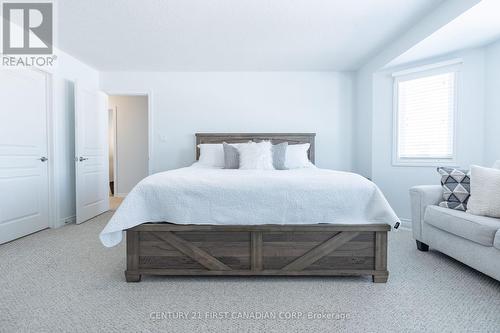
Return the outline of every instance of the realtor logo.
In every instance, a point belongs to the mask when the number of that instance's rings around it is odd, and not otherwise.
[[[47,54],[52,54],[53,50],[53,3],[3,3],[3,55]]]

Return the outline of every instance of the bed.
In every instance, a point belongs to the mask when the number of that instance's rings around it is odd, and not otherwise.
[[[205,167],[196,164],[192,166],[153,175],[141,181],[127,197],[102,232],[100,238],[105,246],[113,246],[121,242],[124,230],[126,235],[127,268],[125,272],[126,282],[139,282],[142,275],[244,275],[329,276],[371,275],[374,282],[386,282],[389,274],[387,267],[387,237],[392,225],[400,222],[380,191],[372,182],[356,174],[312,167],[299,170],[231,170]],[[269,140],[274,143],[287,142],[291,144],[310,143],[308,154],[311,163],[315,160],[315,135],[307,133],[253,134],[210,134],[198,133],[196,137],[196,160],[200,153],[197,145],[205,143],[234,143]]]

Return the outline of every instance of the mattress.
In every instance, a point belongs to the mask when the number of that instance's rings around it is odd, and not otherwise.
[[[123,230],[148,222],[168,222],[177,224],[246,225],[275,224],[280,225],[331,223],[329,224],[397,224],[399,220],[382,193],[374,183],[357,174],[313,167],[293,170],[253,170],[223,169],[203,166],[197,163],[189,167],[154,174],[142,180],[127,196],[100,234],[100,240],[107,248],[121,243]]]

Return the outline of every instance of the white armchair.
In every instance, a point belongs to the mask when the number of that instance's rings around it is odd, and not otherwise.
[[[429,247],[446,254],[500,281],[500,219],[474,215],[461,211],[437,206],[443,200],[442,195],[443,191],[441,185],[424,185],[414,187],[410,189],[413,235],[420,251],[428,251]]]

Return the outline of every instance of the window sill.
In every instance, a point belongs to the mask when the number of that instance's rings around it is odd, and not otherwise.
[[[454,167],[458,167],[458,162],[454,159],[430,159],[426,160],[418,159],[407,159],[403,160],[392,160],[392,166],[397,167],[438,167],[443,166]]]

